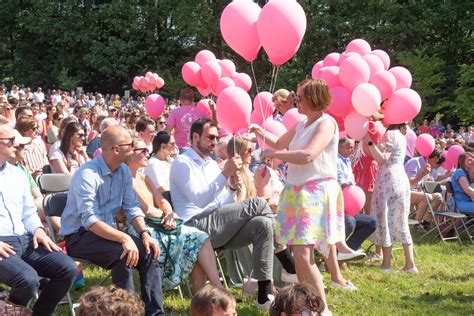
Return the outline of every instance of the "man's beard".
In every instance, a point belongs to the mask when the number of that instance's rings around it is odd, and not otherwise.
[[[198,141],[197,146],[198,150],[200,151],[202,155],[208,157],[214,152],[214,148],[215,146],[211,148],[212,147],[206,147],[202,146],[200,141]]]

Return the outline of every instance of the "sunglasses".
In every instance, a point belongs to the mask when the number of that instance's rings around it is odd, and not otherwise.
[[[84,138],[85,136],[85,134],[83,133],[76,133],[74,134],[81,138]]]
[[[220,137],[216,135],[207,135],[207,139],[210,141],[215,141],[213,140],[219,141],[220,139]]]
[[[147,148],[135,148],[137,149],[133,149],[134,153],[146,155],[148,155],[149,152]]]
[[[165,124],[165,121],[162,121],[158,122],[158,124],[163,125]]]
[[[125,144],[117,144],[116,146],[120,147],[124,147],[133,148],[133,140],[132,142]]]
[[[20,144],[14,147],[17,149],[21,149],[19,150],[24,149],[25,145],[26,144]]]
[[[9,141],[5,144],[8,148],[9,147],[13,146],[15,138],[15,136],[8,138],[0,138],[0,140],[7,140]]]

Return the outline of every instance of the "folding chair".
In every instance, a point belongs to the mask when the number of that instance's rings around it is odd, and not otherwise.
[[[442,194],[442,189],[440,185],[436,182],[429,181],[421,182],[421,187],[428,205],[428,212],[433,216],[435,227],[431,228],[430,230],[420,237],[419,242],[435,230],[443,242],[447,240],[452,240],[457,239],[462,246],[462,243],[459,232],[456,226],[456,220],[465,218],[466,216],[457,212],[451,212],[447,211],[443,212],[442,208],[443,202],[440,206],[438,210],[433,210],[432,206],[429,199],[428,194],[438,193]],[[450,229],[454,229],[455,235],[451,237],[446,237],[442,234],[452,230]],[[443,201],[445,205],[446,205],[446,201]]]
[[[471,234],[469,230],[468,225],[474,220],[474,216],[470,214],[469,215],[461,213],[458,208],[456,203],[455,194],[456,194],[452,184],[449,180],[446,184],[446,196],[449,194],[451,198],[450,202],[452,202],[448,205],[452,206],[452,211],[463,216],[464,217],[460,218],[463,227],[465,231],[471,242],[472,243],[474,243],[474,235]]]

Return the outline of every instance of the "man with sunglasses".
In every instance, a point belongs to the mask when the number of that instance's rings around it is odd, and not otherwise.
[[[129,290],[134,292],[133,275],[133,269],[139,270],[142,298],[145,304],[145,315],[164,315],[161,281],[161,271],[157,260],[160,250],[156,241],[152,238],[144,223],[144,217],[134,192],[131,173],[125,163],[129,161],[133,154],[133,143],[130,134],[123,126],[110,126],[101,135],[102,156],[96,158],[82,166],[74,173],[69,190],[66,206],[61,217],[61,225],[60,234],[65,236],[67,251],[71,256],[87,260],[106,269],[112,269],[112,282],[119,287]],[[140,239],[129,235],[117,229],[116,216],[123,209],[128,221],[139,234]]]
[[[37,209],[32,198],[27,178],[21,169],[11,165],[6,161],[15,157],[15,147],[19,145],[15,139],[14,130],[3,124],[0,128],[0,283],[8,284],[11,288],[8,300],[15,304],[26,306],[36,293],[39,287],[39,276],[49,279],[33,307],[33,314],[38,315],[53,315],[58,303],[66,294],[72,285],[78,270],[73,261],[63,253],[59,247],[51,241],[37,213]]]

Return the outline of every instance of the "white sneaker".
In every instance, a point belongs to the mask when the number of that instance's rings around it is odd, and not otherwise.
[[[267,312],[270,308],[272,304],[275,299],[274,295],[268,294],[267,295],[268,300],[265,303],[261,304],[258,302],[258,298],[257,297],[256,304],[257,309],[262,310],[266,310]]]
[[[343,285],[337,283],[333,281],[331,281],[330,285],[335,288],[338,288],[343,289],[349,291],[353,291],[357,290],[357,287],[350,281],[345,281],[347,282]]]
[[[340,251],[337,255],[337,260],[340,261],[355,261],[364,259],[366,256],[366,254],[362,252],[358,251],[352,251],[354,252],[346,253],[342,253]]]
[[[281,273],[280,277],[283,282],[290,283],[299,283],[296,273],[295,274],[291,274],[287,272],[283,267]]]

